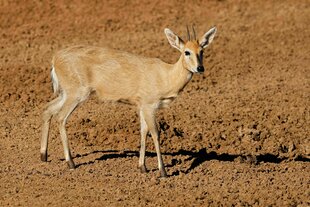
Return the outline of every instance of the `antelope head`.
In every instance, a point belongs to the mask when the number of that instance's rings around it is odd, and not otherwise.
[[[196,33],[194,27],[193,28],[193,37],[191,36],[187,26],[187,31],[188,39],[185,43],[180,37],[175,34],[169,29],[167,28],[164,30],[168,40],[171,46],[177,49],[181,52],[181,58],[183,67],[193,73],[200,73],[204,72],[203,59],[203,50],[211,43],[214,38],[216,32],[216,28],[214,27],[204,34],[201,38],[197,39],[196,37]]]

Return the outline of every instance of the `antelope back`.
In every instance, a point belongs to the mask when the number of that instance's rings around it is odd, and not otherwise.
[[[152,58],[147,58],[131,54],[126,52],[105,48],[85,46],[75,46],[60,51],[53,57],[53,65],[62,89],[74,93],[77,88],[83,87],[96,92],[101,99],[117,101],[118,99],[126,102],[138,104],[143,99],[154,99],[159,97],[162,89],[167,85],[165,80],[168,75],[167,64],[158,59]]]

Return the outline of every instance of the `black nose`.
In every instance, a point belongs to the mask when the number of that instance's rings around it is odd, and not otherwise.
[[[202,66],[198,66],[197,69],[198,72],[204,72],[204,67]]]

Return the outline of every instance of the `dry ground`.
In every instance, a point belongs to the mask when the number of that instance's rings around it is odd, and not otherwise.
[[[310,206],[310,200],[310,44],[310,4],[309,0],[249,1],[238,0],[178,1],[141,0],[125,1],[53,1],[15,1],[1,0],[0,5],[0,168],[0,206],[301,206]],[[128,105],[100,103],[94,96],[73,113],[67,125],[71,146],[78,168],[70,172],[64,162],[62,146],[54,123],[51,129],[49,163],[42,163],[39,159],[41,116],[45,104],[53,98],[49,73],[51,57],[55,51],[73,44],[89,44],[109,47],[158,58],[170,63],[175,62],[180,54],[170,47],[162,31],[167,26],[184,38],[186,26],[194,23],[200,36],[215,24],[218,29],[217,36],[205,53],[205,64],[206,72],[202,75],[196,75],[176,101],[171,104],[170,108],[159,111],[157,117],[161,133],[161,144],[167,170],[170,177],[166,179],[158,179],[157,163],[152,140],[147,141],[147,163],[150,170],[149,174],[140,174],[137,168],[139,145],[139,121],[134,107]]]

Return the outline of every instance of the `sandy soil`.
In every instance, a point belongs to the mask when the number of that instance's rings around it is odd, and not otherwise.
[[[3,0],[0,4],[0,157],[0,206],[310,206],[310,11],[309,0],[263,1],[224,0],[194,1],[139,1],[81,1],[13,1]],[[185,38],[185,26],[194,23],[200,36],[215,24],[219,30],[212,44],[205,52],[205,64],[206,72],[202,75],[196,75],[183,92],[169,107],[158,112],[157,119],[161,134],[161,145],[168,174],[168,179],[159,179],[155,150],[151,139],[147,140],[147,165],[151,172],[142,175],[137,168],[139,147],[139,120],[134,107],[120,104],[100,103],[94,96],[74,112],[68,121],[67,128],[74,159],[78,166],[77,170],[69,170],[64,160],[62,145],[55,124],[51,126],[48,163],[40,162],[41,114],[46,103],[53,99],[50,76],[50,63],[53,53],[70,45],[83,44],[106,46],[150,57],[156,57],[173,64],[180,54],[169,46],[162,30],[167,26]]]

